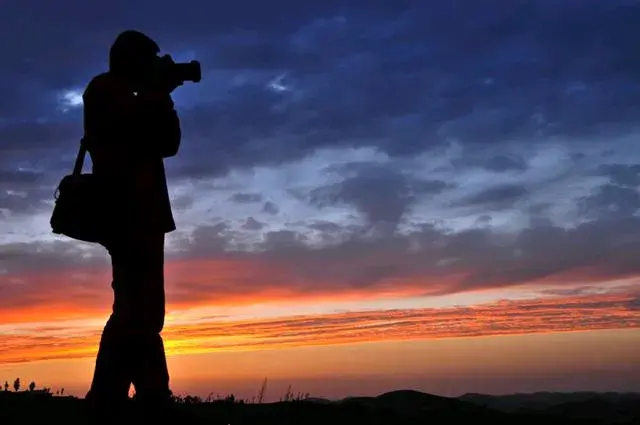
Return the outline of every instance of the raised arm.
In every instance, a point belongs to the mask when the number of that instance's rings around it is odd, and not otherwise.
[[[180,147],[181,133],[180,122],[170,95],[165,93],[143,92],[135,96],[134,104],[132,114],[132,120],[138,121],[137,130],[142,138],[145,135],[150,135],[152,139],[148,141],[151,146],[146,147],[149,151],[159,155],[164,158],[176,155]]]
[[[124,166],[145,158],[164,158],[176,155],[180,146],[181,136],[180,122],[169,94],[161,93],[144,93],[134,94],[121,82],[106,73],[91,80],[83,96],[85,131],[92,156],[110,162],[112,166]]]

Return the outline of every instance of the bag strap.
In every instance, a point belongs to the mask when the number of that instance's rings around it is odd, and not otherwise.
[[[80,141],[79,151],[76,158],[72,176],[77,177],[81,175],[85,157],[87,151],[86,147],[85,138],[83,137]],[[57,200],[60,194],[60,187],[62,183],[66,179],[62,179],[54,193],[54,199]]]
[[[86,154],[87,151],[85,142],[85,138],[84,137],[80,140],[80,144],[78,153],[75,162],[73,171],[73,175],[75,176],[79,176],[82,172],[84,161]]]

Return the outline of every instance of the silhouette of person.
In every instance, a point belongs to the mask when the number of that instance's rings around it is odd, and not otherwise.
[[[154,410],[170,400],[169,376],[161,333],[164,325],[165,309],[164,274],[164,252],[165,234],[176,229],[168,194],[163,159],[177,154],[181,139],[180,123],[170,94],[182,82],[172,83],[155,77],[154,69],[160,49],[156,42],[141,32],[129,30],[118,35],[109,52],[109,70],[91,79],[83,94],[84,110],[85,144],[93,164],[93,174],[104,183],[107,218],[102,224],[105,235],[100,242],[111,256],[114,300],[111,314],[103,330],[90,389],[86,396],[91,411],[101,416],[116,412],[126,403],[131,383],[135,386],[137,400]]]

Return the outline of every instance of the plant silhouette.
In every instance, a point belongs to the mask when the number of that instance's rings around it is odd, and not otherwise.
[[[478,394],[468,394],[458,397],[443,397],[411,390],[392,391],[372,397],[362,396],[331,401],[319,398],[311,398],[305,393],[295,393],[290,384],[278,402],[252,403],[231,394],[224,396],[210,396],[205,399],[192,395],[172,396],[175,414],[170,418],[178,424],[247,425],[351,424],[372,425],[390,424],[399,425],[482,422],[494,425],[528,424],[563,425],[614,425],[635,424],[640,416],[640,393],[555,393],[551,392],[497,396]],[[31,392],[0,392],[0,408],[3,423],[14,421],[23,425],[40,424],[44,422],[87,425],[81,409],[87,401],[73,397],[54,397],[47,387],[41,390],[31,390],[33,382],[29,386]],[[127,410],[128,419],[109,423],[162,423],[140,419],[133,410],[128,409],[136,403],[129,401]]]

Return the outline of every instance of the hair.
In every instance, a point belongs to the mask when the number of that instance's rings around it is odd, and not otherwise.
[[[138,61],[140,57],[150,56],[159,53],[160,49],[157,43],[147,35],[135,30],[126,30],[117,36],[109,51],[109,69],[112,71],[126,71],[130,66]]]

